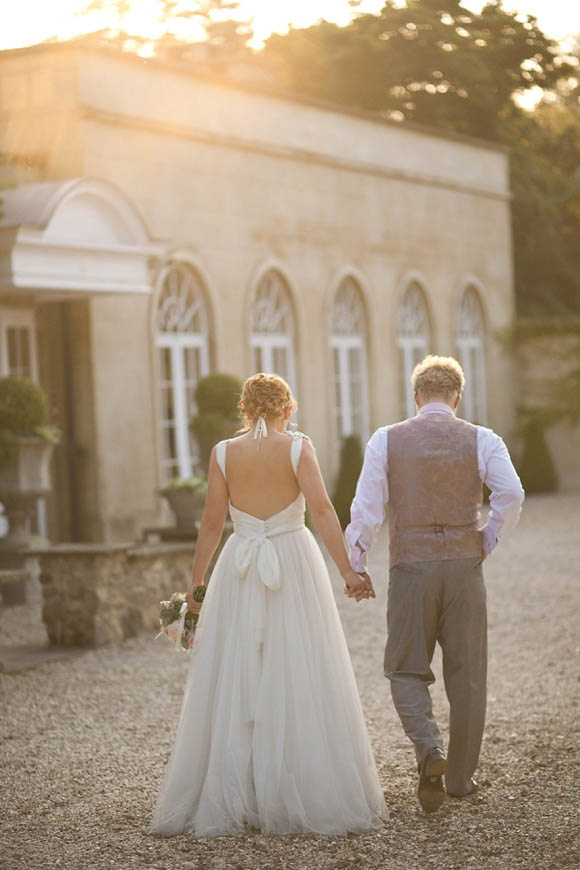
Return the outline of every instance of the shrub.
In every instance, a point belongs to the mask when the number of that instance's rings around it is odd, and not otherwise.
[[[357,483],[363,463],[363,455],[361,441],[358,435],[351,435],[344,438],[341,449],[339,470],[333,502],[336,511],[342,528],[346,528],[350,521],[350,507],[355,494]]]
[[[0,379],[0,430],[11,435],[35,435],[48,426],[49,419],[48,400],[42,389],[33,381],[24,377],[11,376]]]
[[[200,463],[207,473],[212,447],[221,440],[232,435],[234,431],[239,425],[239,417],[238,404],[242,387],[241,381],[235,376],[217,372],[209,375],[199,381],[195,393],[195,398],[198,409],[198,413],[190,423],[190,427],[198,443],[200,450]]]
[[[543,493],[556,491],[558,484],[557,474],[545,437],[545,428],[540,420],[532,418],[526,423],[523,431],[524,443],[523,454],[520,466],[520,475],[524,489],[528,493]]]
[[[223,373],[215,372],[201,379],[196,387],[195,398],[199,414],[219,414],[231,420],[239,418],[238,405],[241,393],[242,385],[241,381],[235,376]]]

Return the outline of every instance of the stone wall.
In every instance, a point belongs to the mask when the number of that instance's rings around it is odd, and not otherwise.
[[[175,592],[185,592],[190,582],[194,543],[154,545],[60,545],[36,552],[40,567],[40,579],[43,591],[43,617],[51,643],[66,646],[98,647],[108,643],[122,641],[144,631],[155,632],[159,627],[159,603]]]

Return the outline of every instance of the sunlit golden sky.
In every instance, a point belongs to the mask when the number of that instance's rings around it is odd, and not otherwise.
[[[36,43],[55,36],[65,40],[97,26],[106,26],[111,22],[104,16],[89,19],[80,15],[89,0],[17,0],[9,5],[8,0],[0,0],[0,49],[13,48]],[[284,32],[290,22],[297,27],[308,26],[322,17],[345,25],[353,13],[346,0],[240,0],[239,16],[247,19],[252,18],[255,34],[255,43],[258,44],[274,31]],[[540,25],[547,34],[557,39],[580,32],[580,3],[576,0],[504,0],[505,9],[536,15]],[[133,0],[134,11],[127,27],[146,36],[156,37],[159,31],[151,22],[154,16],[155,0]],[[376,13],[384,5],[383,0],[363,0],[360,10]],[[464,0],[465,6],[476,12],[483,4],[483,0]]]

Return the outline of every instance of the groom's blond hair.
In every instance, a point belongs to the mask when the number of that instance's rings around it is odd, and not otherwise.
[[[414,391],[424,399],[431,397],[439,397],[450,399],[456,394],[461,395],[465,384],[465,377],[461,366],[455,358],[448,356],[427,355],[415,368],[412,374],[411,383]]]

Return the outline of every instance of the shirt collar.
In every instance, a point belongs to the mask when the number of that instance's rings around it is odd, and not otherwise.
[[[425,404],[419,409],[418,414],[441,413],[445,413],[449,414],[454,415],[454,411],[450,406],[445,403],[441,402],[430,402]]]

